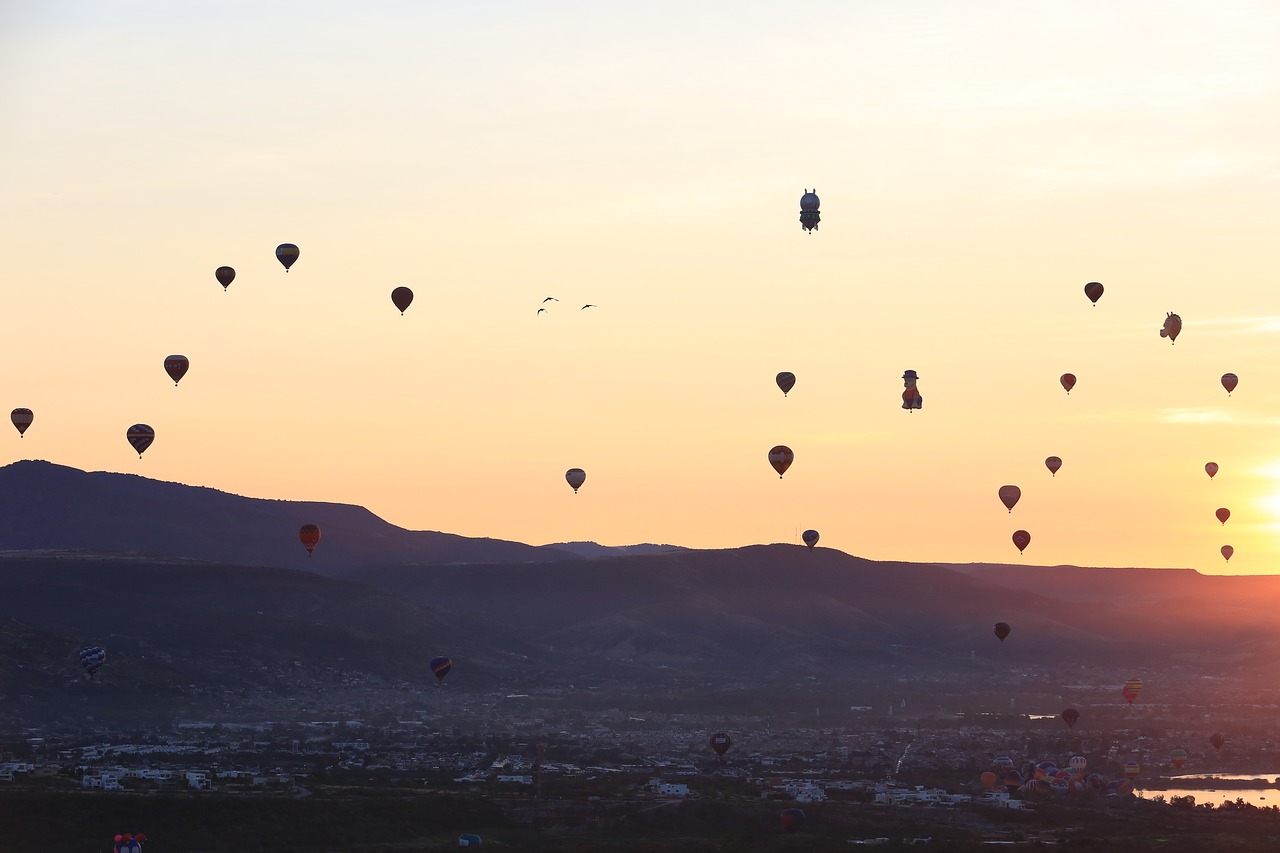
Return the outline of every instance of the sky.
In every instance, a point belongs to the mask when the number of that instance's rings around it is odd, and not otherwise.
[[[878,560],[1180,567],[1227,574],[1280,572],[1280,107],[1280,6],[1267,2],[655,2],[641,5],[574,2],[52,2],[0,3],[0,241],[5,277],[0,405],[34,410],[26,436],[0,434],[0,464],[27,458],[200,485],[255,497],[358,503],[402,527],[528,541],[667,542],[703,549],[800,540],[803,529],[818,529],[822,545]],[[822,225],[811,235],[799,227],[799,197],[809,188],[821,196]],[[150,423],[158,437],[140,460],[124,439],[131,423]],[[903,370],[917,370],[923,409],[902,410]],[[780,481],[766,460],[773,445],[791,446],[796,462]],[[192,367],[176,389],[162,368],[166,355],[186,354]],[[1157,334],[1170,310],[1185,322],[1175,345]],[[301,248],[287,274],[273,254],[286,241]],[[416,293],[403,317],[389,301],[397,285]],[[1011,514],[996,497],[1004,483],[1023,490]],[[576,496],[563,477],[574,466],[588,473]],[[773,382],[779,370],[798,376],[786,398]],[[223,264],[238,271],[226,292],[213,277]],[[1089,280],[1106,287],[1095,307],[1082,292]],[[1018,528],[1033,536],[1022,556],[1010,540]],[[1218,381],[1228,371],[1240,377],[1230,397]],[[1079,378],[1069,396],[1058,382],[1065,371]]]

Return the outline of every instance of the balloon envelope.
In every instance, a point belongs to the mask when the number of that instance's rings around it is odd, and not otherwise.
[[[15,408],[11,413],[11,421],[22,437],[33,421],[33,411],[27,408]]]
[[[1064,373],[1060,378],[1060,382],[1068,394],[1076,384],[1076,378],[1074,374],[1070,373]]]
[[[1170,753],[1170,758],[1175,768],[1179,768],[1180,769],[1188,758],[1188,754],[1186,750],[1181,748],[1175,748]]]
[[[774,447],[769,451],[768,458],[770,464],[779,475],[780,480],[795,458],[791,448],[780,445]]]
[[[189,360],[184,355],[170,355],[164,359],[164,368],[167,373],[174,382],[175,382],[175,387],[187,372],[189,368]]]
[[[1018,530],[1013,533],[1012,540],[1015,545],[1019,550],[1021,554],[1029,544],[1031,540],[1030,534],[1024,530]]]
[[[980,777],[980,782],[984,788],[994,788],[998,780],[997,775],[991,771],[984,771]]]
[[[994,633],[1002,643],[1011,632],[1011,628],[1009,624],[1005,622],[997,622],[994,627]]]
[[[446,656],[437,656],[428,663],[431,671],[439,681],[443,681],[450,671],[452,666],[452,659]]]
[[[227,266],[221,266],[216,269],[215,274],[216,280],[223,286],[225,291],[235,278],[236,274],[235,270],[231,267]]]
[[[579,468],[571,468],[565,473],[565,478],[568,483],[573,489],[576,495],[579,488],[584,484],[586,475],[584,470]]]
[[[1211,745],[1217,750],[1221,749],[1225,742],[1224,736],[1220,733],[1215,732],[1211,735],[1210,740]]]
[[[155,432],[149,425],[143,424],[136,424],[128,428],[127,433],[127,439],[141,458],[144,451],[153,443],[155,436]]]
[[[811,550],[818,543],[820,536],[819,531],[810,529],[811,530],[805,530],[802,534],[802,540]]]
[[[472,833],[461,833],[458,838],[458,847],[479,847],[483,841],[479,835]]]
[[[777,374],[775,382],[785,395],[794,387],[796,380],[795,374],[789,372],[781,372]]]
[[[1063,720],[1065,721],[1069,728],[1073,728],[1080,717],[1080,713],[1075,708],[1066,708],[1061,715]]]
[[[1132,761],[1125,762],[1124,769],[1125,776],[1131,779],[1139,775],[1141,771],[1141,765],[1136,761]]]
[[[1137,678],[1128,679],[1122,689],[1122,694],[1130,705],[1131,705],[1143,689],[1143,682]]]
[[[1229,562],[1230,559],[1234,552],[1232,545],[1225,545],[1221,547],[1220,552],[1224,559]]]
[[[718,755],[723,756],[732,745],[732,738],[727,732],[716,732],[711,735],[709,739],[709,744],[713,750]]]
[[[403,314],[413,301],[414,295],[411,289],[407,287],[401,286],[395,288],[391,294],[392,301],[395,307]]]
[[[1218,508],[1215,513],[1216,518],[1224,525],[1231,515],[1230,510],[1226,508]]]
[[[1225,389],[1230,394],[1235,389],[1238,383],[1238,378],[1236,374],[1232,373],[1225,373],[1221,378],[1221,383]]]
[[[1020,488],[1015,485],[1002,485],[998,491],[998,497],[1010,512],[1014,506],[1018,503],[1021,493]]]
[[[1049,471],[1050,470],[1052,475],[1056,476],[1056,472],[1061,468],[1062,464],[1061,458],[1054,456],[1046,457],[1045,464]]]
[[[314,524],[305,524],[300,528],[299,537],[309,556],[320,540],[321,536],[320,528]]]
[[[100,646],[87,646],[81,648],[78,653],[78,657],[80,664],[91,677],[102,665],[106,659],[106,653]]]
[[[1168,311],[1165,321],[1160,331],[1160,337],[1168,337],[1172,343],[1175,343],[1177,337],[1180,333],[1182,326],[1182,322],[1179,315]]]
[[[1205,466],[1205,470],[1211,480],[1215,476],[1219,469],[1217,462],[1208,462]]]
[[[790,832],[794,832],[798,831],[802,828],[805,816],[803,811],[797,808],[789,808],[781,811],[780,818],[783,828]]]
[[[1095,304],[1104,292],[1104,288],[1102,284],[1096,281],[1087,283],[1084,287],[1084,292],[1091,302]]]
[[[300,249],[294,244],[289,243],[279,244],[275,251],[278,261],[284,266],[287,272],[300,256]]]

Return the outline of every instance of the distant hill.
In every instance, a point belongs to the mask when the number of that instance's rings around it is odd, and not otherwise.
[[[641,544],[622,546],[606,546],[590,541],[574,541],[576,542],[553,543],[540,547],[587,558],[646,555],[685,550],[689,550],[680,546],[665,544]]]
[[[95,552],[129,552],[196,559],[228,564],[295,568],[332,576],[369,563],[402,562],[432,563],[541,562],[574,558],[570,552],[500,540],[471,538],[440,532],[403,530],[379,518],[365,508],[343,504],[255,499],[206,488],[153,480],[135,475],[85,471],[41,461],[20,461],[0,468],[0,550],[81,550]],[[322,540],[310,559],[298,540],[300,526],[314,522],[322,529]]]

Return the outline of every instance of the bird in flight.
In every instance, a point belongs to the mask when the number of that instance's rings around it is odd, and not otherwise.
[[[545,298],[542,301],[544,304],[549,301],[559,301],[557,298],[550,296]]]
[[[539,314],[546,312],[547,309],[543,308],[539,308],[536,313]]]
[[[580,310],[585,310],[586,308],[595,307],[599,307],[593,304],[584,304]]]

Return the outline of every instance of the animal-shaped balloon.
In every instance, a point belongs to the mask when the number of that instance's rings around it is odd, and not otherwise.
[[[902,394],[902,408],[907,410],[922,409],[922,397],[917,388],[917,381],[918,377],[916,371],[910,369],[905,371],[902,377],[905,389]]]
[[[1180,333],[1182,326],[1182,322],[1179,315],[1171,312],[1168,312],[1162,328],[1160,331],[1160,337],[1169,337],[1171,344],[1175,343],[1177,337]]]

